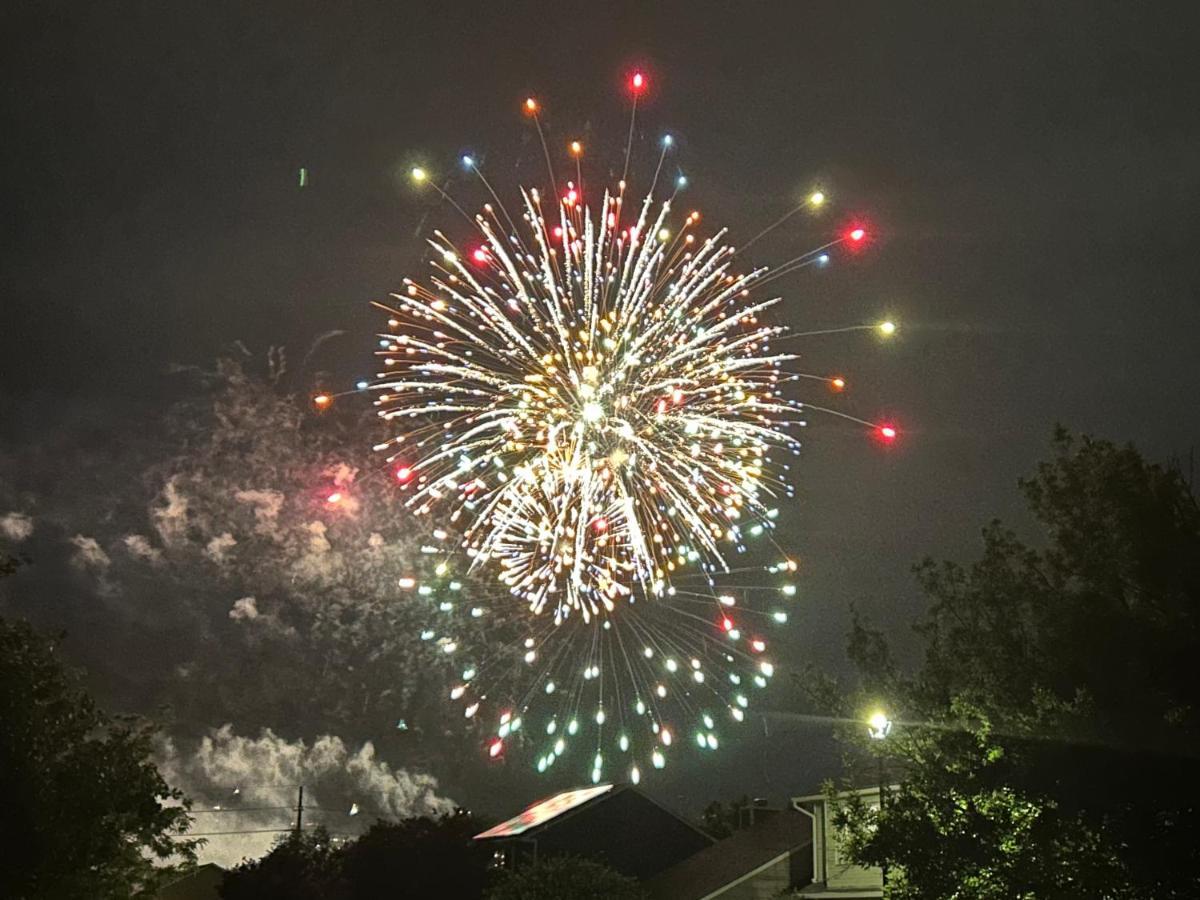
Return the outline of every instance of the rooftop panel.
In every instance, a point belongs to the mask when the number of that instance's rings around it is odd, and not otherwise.
[[[612,790],[613,784],[604,784],[597,786],[562,792],[532,805],[516,816],[475,836],[477,840],[482,839],[508,837],[519,835],[587,802],[594,798]]]

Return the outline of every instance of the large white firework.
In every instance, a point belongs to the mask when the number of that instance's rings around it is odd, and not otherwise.
[[[767,270],[743,268],[723,229],[704,237],[699,212],[675,213],[676,195],[657,203],[652,188],[640,202],[629,204],[624,179],[594,207],[585,202],[580,174],[546,199],[535,189],[523,189],[519,219],[512,218],[486,180],[493,201],[470,219],[470,237],[456,242],[439,229],[430,240],[432,275],[409,280],[384,308],[391,315],[378,352],[387,368],[375,385],[380,411],[397,433],[381,446],[416,512],[431,518],[445,556],[465,555],[477,577],[494,578],[529,611],[523,633],[503,637],[504,652],[470,663],[450,695],[464,703],[466,716],[494,716],[493,756],[536,712],[546,745],[537,768],[553,766],[586,720],[595,743],[592,778],[599,781],[608,750],[630,755],[628,776],[637,781],[641,764],[662,767],[676,730],[696,722],[698,746],[716,749],[715,715],[744,719],[749,684],[765,685],[773,670],[759,626],[786,621],[795,563],[777,551],[765,566],[731,566],[748,538],[771,533],[777,497],[791,495],[785,461],[800,447],[790,428],[803,424],[801,404],[784,396],[784,382],[800,377],[781,368],[794,356],[775,347],[787,329],[759,318],[780,298],[755,295]],[[816,250],[785,266],[821,260]],[[765,569],[774,579],[745,575]],[[836,390],[842,380],[820,377]]]
[[[398,329],[383,354],[396,371],[382,399],[388,419],[422,419],[422,425],[396,438],[396,454],[412,449],[413,505],[424,514],[440,508],[463,527],[476,566],[496,560],[502,579],[538,613],[550,603],[556,621],[577,610],[585,619],[614,609],[635,590],[659,596],[693,549],[707,562],[725,566],[721,542],[736,539],[740,521],[765,516],[764,499],[780,488],[771,472],[770,449],[792,443],[779,418],[793,407],[780,398],[778,365],[791,356],[771,352],[768,341],[783,328],[758,323],[759,313],[777,301],[750,302],[749,290],[761,271],[734,274],[732,249],[717,235],[697,242],[691,231],[700,216],[692,212],[674,237],[667,232],[668,201],[650,219],[651,199],[644,200],[635,225],[620,228],[621,197],[606,196],[598,216],[579,206],[572,191],[558,205],[555,227],[548,227],[536,190],[524,194],[528,242],[517,231],[503,232],[494,216],[477,217],[482,244],[464,255],[439,232],[431,243],[438,254],[430,289],[410,280],[396,302]]]

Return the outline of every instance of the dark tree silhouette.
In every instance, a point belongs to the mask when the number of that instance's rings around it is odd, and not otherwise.
[[[1021,485],[1033,515],[1044,528],[1045,540],[1033,547],[996,522],[983,530],[984,555],[971,566],[926,561],[916,569],[931,606],[918,628],[926,654],[915,675],[899,671],[881,634],[857,622],[849,648],[863,678],[863,694],[844,712],[860,716],[868,698],[888,705],[895,724],[888,738],[874,742],[902,783],[879,813],[851,800],[839,814],[857,862],[890,865],[890,896],[903,898],[1134,897],[1177,898],[1200,896],[1200,781],[1195,775],[1200,741],[1200,689],[1194,666],[1200,655],[1200,507],[1180,472],[1146,462],[1135,449],[1058,432],[1054,457]]]
[[[0,621],[0,826],[4,862],[0,867],[0,897],[18,898],[127,897],[144,894],[194,860],[195,841],[179,837],[190,822],[188,801],[166,784],[151,761],[154,730],[143,722],[103,714],[57,659],[55,644],[39,635],[25,623]]]
[[[744,795],[739,799],[727,803],[717,800],[710,802],[701,813],[701,825],[706,832],[715,838],[720,839],[730,836],[742,827],[742,810],[751,808],[753,804],[748,795]]]
[[[463,811],[438,818],[419,817],[396,822],[378,821],[360,838],[338,845],[323,828],[285,836],[263,859],[248,861],[225,875],[220,894],[226,900],[361,900],[391,896],[434,897],[450,900],[479,900],[488,881],[490,852],[474,843],[472,836],[486,827]]]
[[[490,850],[473,841],[473,836],[487,827],[461,810],[456,814],[435,819],[427,817],[412,818],[398,822],[379,822],[343,852],[343,870],[350,888],[349,897],[353,900],[368,900],[393,894],[400,885],[412,896],[472,900],[481,896],[489,875]]]
[[[348,896],[345,883],[341,877],[341,857],[323,826],[310,831],[292,832],[278,840],[270,853],[260,859],[248,861],[227,873],[220,886],[220,896],[226,900],[343,900]]]
[[[569,856],[547,858],[520,870],[502,873],[496,884],[487,895],[488,900],[644,900],[645,896],[636,880],[617,872],[598,862]]]

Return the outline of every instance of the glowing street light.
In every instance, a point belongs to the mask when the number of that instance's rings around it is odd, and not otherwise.
[[[883,710],[877,709],[869,715],[867,719],[868,733],[873,742],[881,742],[889,736],[893,723]],[[879,808],[881,813],[886,809],[887,782],[883,752],[877,752],[878,774]],[[882,881],[886,886],[888,875],[886,861],[881,868],[881,875]]]
[[[870,715],[867,720],[868,732],[870,737],[875,740],[883,740],[889,735],[893,723],[882,710],[877,710]]]

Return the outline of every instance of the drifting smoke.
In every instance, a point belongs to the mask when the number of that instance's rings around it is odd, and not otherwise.
[[[20,543],[29,538],[33,531],[33,520],[29,515],[18,512],[10,512],[0,517],[0,533],[8,540],[14,543]]]
[[[128,553],[135,558],[153,564],[161,562],[163,557],[161,550],[155,548],[145,536],[137,534],[131,534],[124,537],[124,544]]]
[[[94,569],[100,571],[106,571],[111,564],[111,560],[107,553],[102,549],[96,539],[82,535],[76,535],[70,540],[76,549],[72,562],[81,569]]]
[[[112,434],[107,442],[79,439],[74,457],[40,448],[0,457],[0,509],[14,510],[0,517],[0,554],[22,554],[33,561],[0,583],[0,615],[25,617],[46,631],[66,630],[65,655],[86,669],[89,685],[103,707],[155,717],[173,740],[165,757],[180,786],[208,804],[221,803],[226,785],[239,781],[261,806],[292,802],[295,783],[311,784],[323,802],[353,804],[392,816],[443,808],[431,778],[409,772],[436,769],[443,778],[469,778],[485,738],[444,701],[460,661],[420,635],[455,628],[462,652],[485,641],[483,623],[466,612],[478,598],[464,577],[461,603],[452,610],[396,588],[400,578],[433,578],[437,561],[421,551],[425,537],[370,450],[375,417],[367,404],[352,396],[332,410],[315,411],[306,392],[285,394],[278,380],[254,377],[225,361],[186,400],[169,410],[161,427]],[[181,752],[205,735],[194,755]],[[390,762],[375,759],[376,747]]]
[[[200,854],[201,861],[230,866],[265,853],[278,834],[294,826],[299,784],[305,786],[305,826],[324,825],[335,837],[358,835],[377,818],[394,819],[451,812],[454,804],[437,794],[437,782],[432,777],[394,768],[378,759],[371,741],[351,750],[340,737],[323,735],[310,742],[288,741],[266,728],[255,739],[238,735],[228,724],[205,735],[189,752],[181,749],[179,741],[164,741],[159,754],[158,765],[168,781],[182,788],[194,801],[194,832],[208,835]],[[224,835],[213,832],[252,832]]]
[[[248,596],[240,599],[235,602],[229,613],[230,618],[236,620],[253,620],[259,617],[256,600],[253,596]]]

